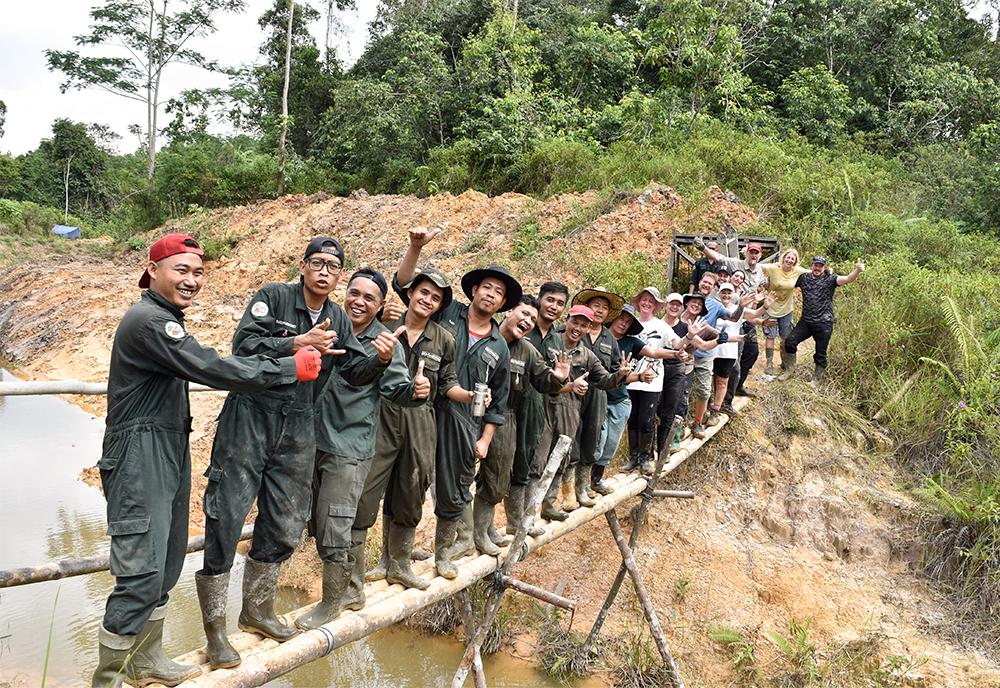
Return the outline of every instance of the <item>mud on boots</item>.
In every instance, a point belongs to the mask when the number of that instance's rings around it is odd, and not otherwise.
[[[606,466],[596,463],[591,466],[590,475],[590,486],[593,491],[599,495],[609,495],[615,490],[603,480],[606,468]]]
[[[389,535],[387,546],[389,554],[389,564],[385,580],[390,584],[400,584],[407,588],[412,588],[423,590],[429,588],[430,582],[416,575],[412,570],[410,562],[415,536],[415,528],[390,524]]]
[[[781,350],[781,367],[783,372],[777,376],[777,379],[782,380],[788,380],[794,376],[796,365],[797,354],[786,351],[784,347]]]
[[[468,502],[465,506],[460,517],[457,522],[456,538],[452,547],[451,556],[454,559],[459,559],[465,556],[476,554],[476,545],[474,539],[474,533],[473,502]]]
[[[155,683],[173,687],[202,674],[199,666],[183,665],[172,661],[164,652],[162,646],[163,625],[166,609],[165,605],[155,609],[144,628],[134,637],[116,636],[101,628],[100,637],[99,667],[93,678],[93,686],[121,685],[121,679],[130,685],[140,687]],[[121,649],[128,640],[133,641],[128,649]]]
[[[228,572],[216,575],[206,575],[199,571],[195,575],[196,588],[207,642],[206,651],[211,669],[232,668],[240,664],[241,658],[238,652],[233,648],[228,639],[226,619],[226,605],[230,574]]]
[[[380,580],[385,578],[389,563],[388,544],[390,517],[386,514],[382,514],[382,538],[380,546],[381,551],[379,560],[375,567],[365,573],[365,581],[372,582]]]
[[[564,521],[568,518],[567,514],[557,508],[555,502],[561,488],[562,482],[562,476],[557,473],[552,479],[542,501],[540,514],[542,518],[551,521]]]
[[[457,568],[452,561],[451,551],[455,541],[458,524],[457,520],[445,519],[438,517],[436,521],[435,542],[435,548],[434,555],[436,572],[445,579],[455,579],[458,573]]]
[[[351,546],[349,556],[352,564],[350,578],[347,591],[342,599],[342,609],[358,611],[364,608],[366,601],[364,585],[366,579],[365,566],[365,552],[367,529],[359,529],[351,528]]]
[[[245,562],[243,585],[243,603],[237,626],[247,632],[260,634],[278,642],[285,642],[299,633],[296,629],[285,625],[276,615],[273,607],[281,563],[265,563],[256,561],[248,556]]]
[[[504,504],[507,520],[506,531],[508,535],[514,535],[525,514],[528,487],[524,485],[512,485],[504,500]],[[534,514],[530,514],[527,531],[527,536],[538,537],[545,533],[544,529],[534,525]]]
[[[575,494],[579,507],[593,507],[596,503],[590,496],[588,492],[588,488],[590,484],[591,465],[578,464],[574,469],[575,483]]]
[[[305,630],[316,629],[338,617],[342,607],[342,601],[350,581],[353,565],[350,554],[345,561],[323,561],[322,584],[322,597],[313,609],[295,619],[295,625],[299,628]]]
[[[473,538],[475,546],[480,552],[489,556],[498,556],[503,551],[492,540],[489,535],[489,529],[492,525],[495,512],[495,506],[487,501],[484,497],[477,495],[473,502]]]

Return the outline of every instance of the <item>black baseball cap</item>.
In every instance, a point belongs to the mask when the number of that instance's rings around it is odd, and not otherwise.
[[[310,241],[305,251],[304,259],[309,259],[314,253],[324,253],[338,257],[343,267],[345,260],[345,254],[341,245],[336,239],[326,236],[317,236]]]
[[[812,260],[812,264],[816,264],[827,265],[827,260],[825,256],[819,255],[815,255]]]

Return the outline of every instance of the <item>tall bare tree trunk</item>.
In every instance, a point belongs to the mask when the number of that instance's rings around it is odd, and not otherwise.
[[[331,45],[331,37],[333,25],[333,18],[334,0],[328,0],[327,5],[325,43],[323,58],[325,66],[329,64],[329,56]]]
[[[154,56],[155,52],[154,46],[156,9],[153,0],[149,0],[149,22],[147,38],[146,87],[147,121],[146,147],[147,159],[147,172],[146,193],[151,196],[153,189],[153,176],[155,169],[155,143],[153,105]]]
[[[290,69],[294,7],[294,0],[289,0],[289,13],[287,30],[284,80],[282,98],[282,112],[281,131],[279,141],[279,169],[277,187],[277,192],[280,197],[284,191],[286,156],[286,141],[288,122],[288,95],[290,76]]]
[[[69,194],[69,187],[70,167],[71,161],[75,154],[70,154],[67,158],[64,173],[64,225],[68,224]]]

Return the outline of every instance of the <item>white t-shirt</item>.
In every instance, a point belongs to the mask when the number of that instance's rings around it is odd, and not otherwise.
[[[673,330],[661,318],[654,318],[642,323],[643,331],[636,336],[647,346],[654,349],[669,348],[677,337]],[[661,392],[663,384],[663,364],[661,360],[655,359],[641,358],[641,365],[634,368],[640,372],[647,367],[651,367],[656,375],[651,383],[644,383],[639,381],[628,384],[627,389],[631,390]]]
[[[734,359],[738,358],[738,341],[727,341],[726,343],[718,345],[715,350],[715,358]],[[743,318],[736,322],[719,319],[717,327],[722,331],[727,332],[730,337],[739,335]]]

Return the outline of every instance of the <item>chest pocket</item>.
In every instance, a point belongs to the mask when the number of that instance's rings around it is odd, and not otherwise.
[[[511,372],[510,376],[512,389],[517,390],[522,390],[525,385],[525,374],[526,366],[525,361],[511,358],[510,363],[510,368]]]

